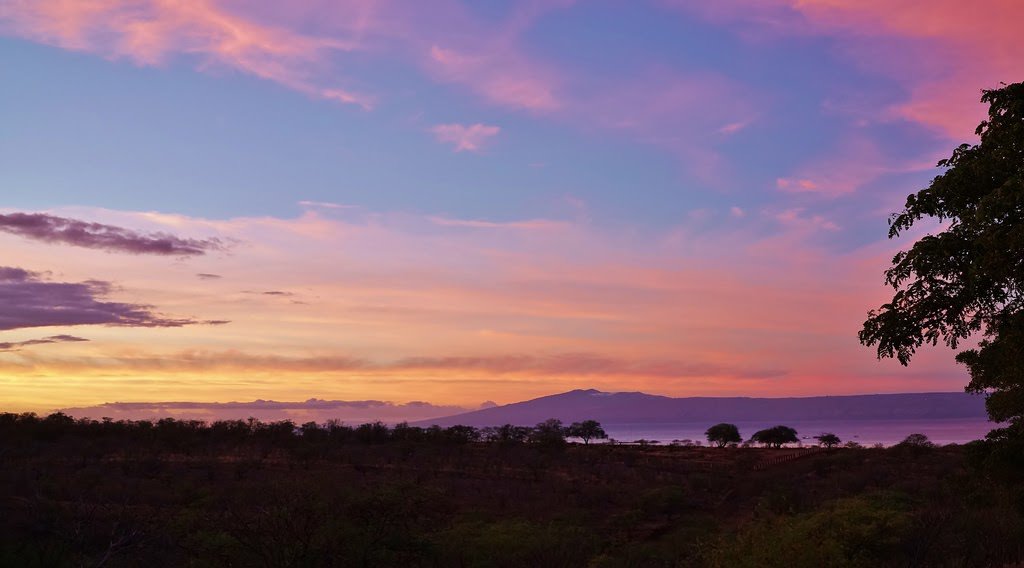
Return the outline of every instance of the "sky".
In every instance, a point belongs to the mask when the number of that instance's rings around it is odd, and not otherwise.
[[[985,113],[980,90],[1024,79],[1024,4],[1016,1],[900,0],[549,1],[199,0],[0,0],[0,408],[11,412],[151,403],[156,408],[256,400],[296,401],[295,407],[360,404],[400,411],[502,404],[577,388],[687,396],[777,396],[962,390],[968,376],[946,349],[924,349],[906,369],[858,344],[857,335],[867,311],[892,297],[881,277],[893,254],[938,224],[889,242],[886,218],[940,171],[935,163],[973,135]]]

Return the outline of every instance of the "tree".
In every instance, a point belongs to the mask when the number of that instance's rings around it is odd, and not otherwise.
[[[530,440],[535,443],[545,446],[561,446],[565,444],[566,429],[560,420],[552,418],[538,424],[533,429],[530,435]]]
[[[814,437],[820,444],[830,449],[840,444],[841,440],[836,434],[832,433],[823,433]]]
[[[453,442],[458,444],[462,444],[479,441],[481,437],[480,431],[475,427],[463,425],[453,425],[444,430],[444,436],[447,441]]]
[[[936,446],[932,443],[926,435],[918,433],[914,433],[909,435],[897,445],[901,447],[914,448],[932,448]]]
[[[797,431],[791,427],[781,425],[758,431],[751,437],[751,441],[775,448],[778,448],[787,443],[795,443],[799,441],[797,437]]]
[[[705,435],[709,443],[721,448],[731,443],[740,443],[742,438],[736,425],[728,423],[720,423],[708,428]]]
[[[486,427],[481,430],[482,437],[487,441],[506,445],[520,443],[526,441],[530,435],[531,429],[527,427],[517,426],[510,424],[506,424],[498,427]]]
[[[981,101],[989,104],[988,118],[978,126],[979,144],[958,146],[949,158],[937,163],[943,170],[927,188],[908,196],[904,210],[890,217],[889,238],[896,238],[927,216],[948,223],[939,234],[925,236],[894,257],[884,279],[896,291],[891,301],[870,312],[859,335],[863,345],[876,346],[879,358],[894,357],[905,366],[920,346],[942,342],[954,351],[962,341],[981,335],[977,348],[960,352],[955,359],[966,366],[971,377],[966,391],[985,394],[987,411],[993,420],[1024,424],[1024,235],[1024,82],[984,91]]]
[[[608,439],[607,434],[600,424],[600,423],[594,420],[586,420],[582,422],[575,422],[570,425],[567,430],[568,436],[581,439],[588,446],[590,439]]]

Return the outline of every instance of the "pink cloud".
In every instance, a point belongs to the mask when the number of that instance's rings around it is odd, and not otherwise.
[[[902,2],[879,0],[741,0],[732,2],[704,3],[668,2],[684,9],[702,14],[710,20],[727,24],[741,23],[740,34],[763,40],[764,36],[821,35],[837,38],[843,54],[866,70],[886,75],[905,85],[910,94],[905,101],[873,110],[876,120],[903,119],[925,125],[954,140],[969,138],[984,115],[984,109],[977,104],[981,88],[996,88],[1000,81],[1017,81],[1024,73],[1024,36],[1019,28],[1024,16],[1024,4],[1015,0],[995,0],[982,5],[956,0],[913,0]]]
[[[455,152],[468,151],[478,151],[492,138],[500,132],[500,127],[488,125],[478,123],[467,126],[460,124],[442,124],[434,126],[432,131],[439,142],[452,144]]]
[[[814,0],[797,4],[796,8],[816,26],[857,37],[892,36],[920,41],[922,57],[913,62],[901,57],[890,58],[866,49],[862,55],[866,64],[878,67],[912,85],[909,101],[890,109],[898,116],[937,128],[951,138],[960,139],[969,136],[983,117],[983,110],[977,103],[980,88],[995,88],[999,81],[1015,81],[1024,73],[1024,37],[1019,23],[1024,19],[1024,5],[1014,0],[999,0],[979,6],[954,0],[915,1],[895,3],[879,0],[835,1]],[[931,57],[938,57],[942,62],[934,68],[920,63]]]
[[[777,213],[772,216],[783,225],[789,227],[795,227],[803,230],[818,231],[816,230],[838,231],[840,227],[834,222],[821,215],[806,215],[804,208],[792,208]]]
[[[435,225],[447,227],[455,227],[485,229],[511,229],[534,230],[553,230],[565,228],[569,225],[565,222],[542,219],[536,219],[519,221],[501,222],[478,220],[455,219],[440,217],[430,217],[429,220]]]
[[[552,72],[505,49],[489,53],[475,53],[471,55],[453,49],[432,45],[429,52],[429,67],[441,80],[462,84],[496,104],[531,111],[550,111],[559,108],[561,104],[555,94],[556,87]]]
[[[296,203],[305,208],[311,208],[315,209],[319,208],[336,210],[341,209],[351,209],[356,208],[356,206],[322,201],[306,200],[302,200]]]
[[[731,135],[736,133],[742,130],[748,126],[749,122],[733,122],[725,125],[718,129],[718,133],[726,135]]]
[[[937,159],[929,157],[918,159],[896,159],[882,152],[876,143],[860,131],[840,139],[836,147],[827,149],[819,155],[809,157],[806,164],[800,166],[788,176],[777,178],[775,184],[778,189],[787,193],[816,195],[821,197],[834,198],[856,192],[860,188],[884,175],[932,170]]]
[[[805,179],[777,178],[776,182],[776,186],[780,189],[788,191],[815,191],[819,186],[813,180]]]
[[[238,71],[278,83],[309,95],[370,108],[373,103],[371,97],[319,80],[317,70],[325,66],[329,52],[357,50],[361,47],[357,39],[341,37],[315,37],[277,26],[264,25],[220,7],[208,0],[191,0],[187,2],[151,2],[135,0],[92,0],[79,2],[75,1],[7,3],[0,8],[0,21],[4,29],[26,38],[67,49],[92,52],[114,58],[127,58],[140,65],[161,65],[173,56],[191,56],[200,58],[200,68],[210,70],[222,68]]]
[[[316,0],[297,0],[285,3],[197,0],[193,2],[163,2],[155,0],[89,0],[81,2],[8,3],[0,6],[0,30],[43,43],[132,61],[140,65],[161,65],[184,59],[198,60],[198,68],[211,72],[230,70],[260,77],[313,97],[372,108],[379,97],[368,94],[343,68],[348,61],[362,62],[368,57],[394,57],[413,61],[433,80],[466,90],[490,105],[545,116],[585,131],[597,128],[662,148],[682,159],[686,168],[705,181],[723,186],[729,170],[708,139],[725,139],[746,127],[754,113],[741,86],[722,76],[657,67],[656,63],[624,76],[588,76],[586,69],[567,69],[532,52],[523,36],[533,23],[551,11],[568,6],[571,2],[532,2],[514,6],[500,22],[482,19],[460,2],[441,0],[425,4],[348,0],[326,3]],[[472,125],[442,133],[460,152],[478,149],[493,127]]]
[[[721,74],[706,72],[683,72],[673,69],[657,67],[644,70],[627,77],[621,77],[603,89],[579,97],[565,113],[575,123],[586,129],[601,128],[617,135],[666,150],[681,158],[688,173],[715,187],[728,185],[729,170],[712,141],[732,132],[738,132],[749,120],[739,118],[752,116],[755,112],[747,89],[740,83]]]

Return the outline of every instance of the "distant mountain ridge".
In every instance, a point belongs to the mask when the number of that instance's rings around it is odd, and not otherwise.
[[[506,424],[533,425],[549,418],[557,418],[567,423],[591,418],[605,424],[644,424],[706,422],[846,420],[918,420],[985,419],[984,397],[961,392],[881,394],[787,398],[713,397],[674,398],[637,392],[621,392],[611,393],[590,389],[572,391],[446,417],[420,421],[415,424],[448,426],[458,424],[480,427]]]

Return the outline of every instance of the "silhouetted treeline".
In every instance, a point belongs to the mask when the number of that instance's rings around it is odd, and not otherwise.
[[[480,428],[458,425],[443,428],[439,426],[420,427],[402,423],[392,426],[379,422],[350,425],[334,420],[321,424],[313,421],[297,424],[291,420],[265,422],[257,419],[204,421],[169,418],[154,420],[121,420],[78,418],[58,412],[44,417],[31,413],[0,413],[0,434],[9,449],[35,441],[52,441],[65,438],[78,438],[92,441],[115,440],[122,444],[158,445],[169,450],[186,451],[200,448],[244,445],[282,447],[352,444],[379,444],[393,442],[431,444],[465,444],[475,442],[502,444],[534,444],[547,447],[561,446],[567,443],[567,438],[576,438],[586,443],[593,439],[608,438],[597,421],[586,421],[565,426],[558,419],[550,419],[531,427],[509,425]]]
[[[549,420],[533,428],[509,426],[487,429],[271,422],[167,420],[126,422],[0,414],[0,566],[382,566],[441,567],[786,566],[1001,566],[1024,562],[1024,482],[984,464],[996,463],[1000,446],[985,442],[940,448],[918,435],[893,448],[736,448],[565,443],[571,427]]]

